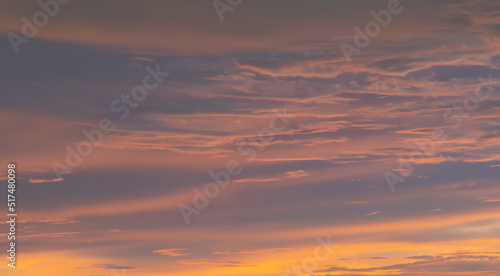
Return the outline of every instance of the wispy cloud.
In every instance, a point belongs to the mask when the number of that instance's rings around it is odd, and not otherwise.
[[[231,255],[250,254],[269,254],[280,251],[288,250],[291,248],[265,248],[265,249],[245,250],[236,250],[220,251],[214,252],[211,254],[222,255]]]
[[[30,178],[29,181],[29,183],[53,183],[60,182],[64,180],[63,178],[44,179],[36,179]]]
[[[187,250],[184,248],[169,248],[171,249],[168,249],[156,250],[152,252],[160,255],[173,256],[175,257],[180,256],[186,256],[190,254],[185,253],[181,252]]]

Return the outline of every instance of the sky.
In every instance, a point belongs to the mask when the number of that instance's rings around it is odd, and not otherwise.
[[[7,234],[0,237],[0,275],[29,276],[143,276],[266,276],[283,275],[342,276],[366,275],[397,276],[500,275],[500,55],[500,3],[496,0],[345,0],[276,0],[108,1],[54,0],[28,1],[0,0],[0,182],[0,213],[7,214],[7,164],[16,164],[17,247],[16,269],[9,267]],[[1,215],[0,233],[9,233],[8,216]]]

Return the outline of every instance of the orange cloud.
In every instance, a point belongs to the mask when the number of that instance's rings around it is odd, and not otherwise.
[[[152,252],[155,253],[162,255],[173,256],[177,257],[178,256],[186,256],[190,254],[185,253],[181,253],[181,251],[185,251],[187,249],[183,248],[169,248],[171,249],[168,249],[156,250]]]

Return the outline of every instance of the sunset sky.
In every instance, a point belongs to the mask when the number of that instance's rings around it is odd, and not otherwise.
[[[329,0],[215,0],[120,0],[40,0],[54,12],[31,38],[25,21],[44,20],[33,15],[46,12],[37,1],[0,0],[0,177],[1,251],[0,275],[27,276],[281,276],[290,275],[339,276],[371,275],[386,276],[500,276],[500,1],[494,0]],[[17,166],[17,268],[7,266],[7,165],[11,162]],[[68,151],[82,149],[82,140],[93,149],[74,166],[68,163]],[[102,133],[102,143],[89,143],[85,132]],[[215,184],[214,175],[229,175],[229,181]],[[105,134],[100,128],[104,119],[114,129]],[[139,101],[129,95],[142,89],[147,91]],[[346,56],[341,45],[357,50]],[[317,250],[328,257],[317,260]],[[314,270],[304,269],[314,259]]]

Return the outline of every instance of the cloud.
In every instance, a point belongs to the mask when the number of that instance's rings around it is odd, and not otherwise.
[[[184,248],[171,248],[169,249],[165,249],[152,251],[155,253],[162,255],[178,257],[179,256],[186,256],[190,254],[184,253],[181,252],[187,250]]]
[[[449,81],[453,78],[464,79],[475,79],[481,76],[485,77],[492,75],[496,78],[500,77],[500,69],[492,68],[485,65],[437,65],[429,68],[416,71],[408,73],[408,77],[418,78],[416,79],[425,78],[440,81]]]
[[[492,197],[479,197],[478,200],[481,200],[483,202],[500,202],[500,197],[496,196]]]
[[[56,233],[45,233],[29,234],[25,234],[21,236],[25,239],[38,238],[73,238],[77,236],[78,235],[83,234],[80,232],[58,232]]]
[[[60,178],[46,179],[36,179],[30,178],[29,181],[29,183],[54,183],[63,181],[65,179]]]
[[[77,269],[88,269],[90,268],[108,270],[134,270],[138,268],[132,266],[128,266],[113,264],[94,264],[90,267],[80,267]]]
[[[462,275],[473,275],[474,271],[479,271],[493,273],[500,269],[500,256],[495,253],[484,253],[480,252],[462,253],[445,253],[433,256],[427,255],[406,257],[409,259],[416,259],[420,260],[412,263],[399,263],[386,266],[362,268],[354,268],[335,266],[331,266],[326,269],[315,271],[318,272],[343,272],[376,273],[378,274],[389,271],[398,273],[392,275],[397,275],[401,273],[421,273],[418,275],[431,275],[435,276],[446,275],[450,273],[458,273]]]
[[[234,180],[233,182],[237,183],[254,182],[270,182],[280,180],[280,178],[268,178],[266,179],[242,179]]]
[[[370,214],[365,214],[365,216],[371,216],[376,215],[384,212],[380,211],[375,211],[377,212],[368,213]]]
[[[246,1],[220,22],[211,1],[86,1],[69,3],[15,56],[6,35],[9,31],[20,32],[24,15],[29,18],[39,7],[36,1],[0,1],[0,61],[0,80],[5,87],[0,104],[0,128],[9,133],[0,137],[0,149],[3,165],[15,160],[20,167],[19,192],[23,199],[23,218],[19,234],[23,239],[23,262],[27,270],[38,272],[69,264],[73,267],[103,264],[90,269],[145,266],[152,276],[169,267],[172,275],[195,275],[282,274],[284,264],[307,256],[317,244],[315,237],[329,234],[346,244],[336,259],[350,259],[333,267],[324,262],[321,267],[346,275],[389,275],[422,276],[498,274],[498,255],[492,254],[498,241],[498,165],[500,100],[495,92],[454,131],[445,111],[457,115],[454,105],[474,93],[478,76],[492,74],[498,83],[500,66],[498,21],[500,10],[497,0],[427,0],[407,2],[401,15],[394,15],[390,24],[347,64],[339,47],[340,42],[353,42],[355,25],[361,28],[374,17],[369,13],[387,8],[387,0],[311,1]],[[225,171],[228,160],[237,160],[244,168],[227,189],[223,189],[187,228],[177,210],[180,203],[193,204],[193,189],[212,181],[209,172]],[[87,159],[62,181],[54,178],[50,163],[66,159],[66,145],[74,148],[84,137],[82,130],[95,128],[100,119],[113,118],[117,130],[104,136]],[[170,78],[138,105],[123,122],[111,108],[112,101],[142,82],[145,66],[158,64],[171,73]],[[436,129],[444,129],[449,139],[435,143],[435,151],[413,165],[415,172],[391,194],[382,173],[388,170],[399,173],[412,171],[399,165]],[[284,130],[274,133],[274,139],[250,162],[237,150],[241,142],[256,138],[276,115],[273,110],[285,107],[294,116]],[[452,253],[457,249],[484,248],[485,252],[439,255],[436,250]],[[90,252],[104,252],[108,261],[88,257]],[[63,272],[68,275],[83,276],[84,271]],[[168,241],[168,247],[159,246],[158,241]],[[52,258],[58,251],[62,257]]]
[[[234,250],[222,251],[214,252],[211,254],[222,255],[231,255],[250,254],[270,254],[276,252],[285,250],[289,250],[291,248],[263,248],[265,249],[247,250]]]
[[[307,172],[303,170],[298,170],[296,171],[291,171],[286,173],[287,178],[299,178],[309,176],[311,175]]]
[[[236,261],[210,261],[203,259],[199,259],[197,260],[184,260],[178,261],[179,263],[187,265],[212,265],[226,267],[251,267],[256,265],[244,264],[242,262]]]

